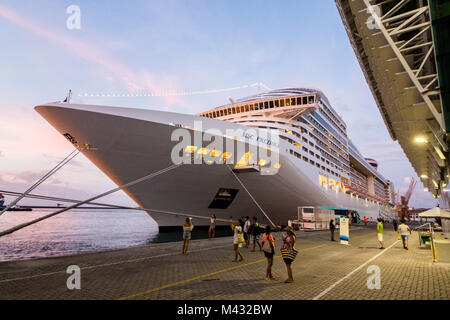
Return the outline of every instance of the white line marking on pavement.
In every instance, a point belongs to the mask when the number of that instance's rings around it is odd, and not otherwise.
[[[316,296],[311,300],[318,300],[323,296],[333,289],[335,287],[346,279],[348,278],[356,272],[358,271],[366,265],[380,256],[400,241],[398,240],[394,242],[394,243],[384,250],[368,260],[357,268],[352,271],[344,277],[320,293],[320,294]]]
[[[161,257],[177,255],[182,255],[178,252],[174,253],[170,253],[151,256],[134,259],[126,260],[105,264],[96,265],[79,268],[82,270],[90,269],[115,265],[126,263],[135,262],[143,260],[152,259]],[[66,273],[66,269],[61,271],[58,271],[47,273],[35,275],[24,277],[8,279],[0,280],[0,283],[16,281],[40,277],[48,276],[61,273]],[[190,251],[191,253],[204,251],[221,248],[228,247],[232,248],[230,243],[226,245],[213,247]]]

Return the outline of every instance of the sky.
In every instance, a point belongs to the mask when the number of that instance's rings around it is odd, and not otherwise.
[[[0,5],[0,139],[0,190],[24,191],[72,151],[72,145],[34,111],[33,107],[40,104],[64,99],[69,89],[73,91],[73,102],[152,109],[194,114],[227,103],[229,97],[236,99],[257,93],[258,87],[230,90],[226,92],[177,96],[171,93],[188,92],[240,87],[260,82],[273,89],[297,86],[321,89],[347,124],[347,133],[364,156],[377,159],[380,173],[392,181],[401,194],[405,194],[411,178],[419,180],[409,203],[415,207],[433,207],[437,202],[424,188],[398,143],[391,139],[353,51],[334,1],[286,0],[282,1],[256,0],[175,0],[89,1],[1,0]],[[33,193],[79,199],[84,199],[116,186],[83,156],[79,155],[37,189]],[[102,202],[129,205],[135,205],[123,192],[102,198]],[[73,11],[66,12],[74,4],[80,9],[79,28],[68,28],[68,20],[73,23]],[[160,97],[101,97],[101,95],[135,94],[154,93]],[[24,200],[21,204],[36,204],[36,200]]]

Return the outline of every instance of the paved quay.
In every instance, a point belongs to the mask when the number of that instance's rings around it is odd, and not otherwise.
[[[293,264],[294,283],[285,284],[286,270],[279,253],[281,233],[275,233],[277,251],[273,267],[273,274],[277,280],[265,281],[266,260],[262,252],[252,252],[243,247],[244,262],[231,262],[234,257],[231,237],[191,241],[189,255],[181,255],[181,242],[163,243],[109,251],[52,258],[0,263],[0,299],[121,299],[204,300],[213,299],[244,300],[249,299],[256,300],[273,299],[277,300],[378,299],[429,299],[450,300],[450,263],[433,263],[430,250],[418,247],[417,233],[413,233],[409,242],[410,251],[404,250],[391,225],[385,225],[385,250],[380,250],[373,225],[368,227],[358,226],[350,228],[350,246],[329,241],[329,231],[307,232],[298,232],[296,247],[300,252]],[[68,290],[66,283],[69,276],[66,271],[70,265],[79,265],[81,272],[81,289]],[[372,274],[367,269],[380,271],[379,289],[369,289],[367,283]],[[339,234],[337,229],[335,237]]]

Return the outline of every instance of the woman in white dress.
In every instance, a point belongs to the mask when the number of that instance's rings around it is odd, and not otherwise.
[[[240,219],[234,223],[232,219],[230,222],[230,226],[234,232],[233,241],[234,246],[235,256],[234,260],[231,260],[234,262],[243,260],[243,256],[238,248],[241,247],[244,242],[244,236],[242,226],[243,221]],[[238,261],[238,257],[239,255],[239,259]]]

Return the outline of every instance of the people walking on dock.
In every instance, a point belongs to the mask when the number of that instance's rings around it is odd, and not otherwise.
[[[275,249],[275,241],[273,236],[271,233],[271,227],[267,226],[264,233],[262,237],[262,248],[264,252],[265,257],[267,258],[266,279],[267,280],[274,280],[272,273],[271,269],[272,271],[273,260]]]
[[[251,232],[253,240],[253,249],[250,251],[255,252],[255,249],[257,243],[261,252],[263,250],[259,241],[260,230],[259,223],[257,220],[257,217],[253,217],[253,223],[251,226]]]
[[[209,240],[214,239],[215,235],[215,232],[216,218],[215,214],[213,214],[210,219],[210,226],[208,231],[209,239]]]
[[[335,229],[336,227],[333,219],[331,219],[329,225],[330,230],[331,234],[331,241],[335,241],[334,239],[334,235]]]
[[[364,225],[367,226],[367,221],[368,223],[367,217],[364,217]]]
[[[182,252],[183,254],[187,254],[188,249],[189,245],[189,241],[191,238],[191,233],[194,227],[192,219],[192,218],[187,217],[183,226],[183,243]]]
[[[243,256],[240,251],[239,248],[243,246],[242,245],[244,242],[244,235],[242,227],[242,223],[243,223],[241,219],[239,219],[235,224],[231,219],[230,224],[231,228],[234,232],[233,240],[235,256],[234,260],[231,261],[235,262],[237,261],[241,261],[243,260]],[[238,259],[239,256],[239,260]]]
[[[378,249],[384,249],[385,247],[384,248],[383,231],[383,223],[381,218],[378,218],[377,229],[377,234],[378,240],[380,243],[381,247]]]
[[[399,226],[398,227],[398,233],[401,237],[404,249],[408,250],[408,237],[411,233],[411,229],[405,224],[405,220],[401,220],[401,222]]]
[[[282,246],[280,250],[284,261],[286,266],[288,277],[285,281],[285,283],[291,283],[295,280],[293,278],[291,264],[295,259],[298,252],[295,248],[296,236],[292,227],[288,226],[285,230],[286,230],[286,234],[282,238]]]
[[[251,224],[251,222],[249,216],[247,216],[244,218],[245,224],[244,222],[244,227],[243,232],[244,230],[245,247],[248,248],[250,243],[250,236],[249,232]]]
[[[3,194],[0,193],[0,207],[4,205],[5,200],[5,196],[4,198]]]

